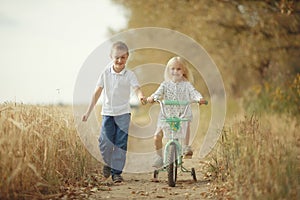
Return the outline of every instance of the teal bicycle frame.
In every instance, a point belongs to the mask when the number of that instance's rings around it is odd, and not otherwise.
[[[182,122],[189,121],[188,119],[184,118],[188,109],[189,105],[192,103],[197,103],[199,102],[191,101],[193,102],[187,101],[166,100],[160,101],[162,100],[154,100],[160,104],[162,114],[165,119],[161,120],[168,124],[170,129],[170,136],[165,146],[164,151],[164,163],[163,168],[154,171],[154,178],[156,179],[158,175],[159,171],[163,171],[168,170],[168,182],[169,186],[174,187],[176,183],[177,177],[177,169],[180,165],[181,172],[190,172],[193,177],[194,181],[197,181],[195,171],[193,167],[190,171],[183,166],[183,159],[182,146],[180,142],[178,137],[175,137],[175,134],[179,132],[182,127]],[[165,105],[172,105],[185,106],[183,113],[178,116],[180,117],[167,117],[165,110]],[[175,146],[175,149],[172,147]]]
[[[183,154],[181,142],[180,143],[179,138],[175,137],[175,133],[177,133],[182,127],[182,122],[188,121],[188,119],[183,118],[171,117],[169,118],[164,119],[166,120],[162,120],[166,122],[169,124],[171,130],[170,137],[165,145],[164,150],[164,163],[167,164],[168,164],[167,158],[168,158],[169,151],[169,147],[171,144],[175,144],[176,148],[177,156],[176,162],[177,160],[177,165],[180,165],[182,170],[184,171],[188,171],[182,165],[182,156]]]

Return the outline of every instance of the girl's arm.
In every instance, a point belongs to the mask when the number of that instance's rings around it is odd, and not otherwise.
[[[164,93],[164,83],[161,83],[157,90],[149,97],[147,98],[147,102],[152,103],[154,102],[154,99],[158,99],[162,97]]]
[[[193,85],[189,82],[188,84],[189,92],[191,99],[195,101],[199,101],[200,104],[203,104],[205,100],[204,101],[203,97],[200,92],[195,89]]]

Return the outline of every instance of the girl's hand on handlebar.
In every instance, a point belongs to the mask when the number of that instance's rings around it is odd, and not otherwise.
[[[200,105],[205,104],[207,105],[208,103],[208,101],[203,98],[201,99],[200,99],[199,103]]]

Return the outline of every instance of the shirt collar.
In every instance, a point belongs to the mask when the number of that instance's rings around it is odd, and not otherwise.
[[[113,74],[120,75],[124,75],[126,71],[125,67],[121,72],[118,73],[114,71],[113,66],[113,64],[110,69],[110,72]]]

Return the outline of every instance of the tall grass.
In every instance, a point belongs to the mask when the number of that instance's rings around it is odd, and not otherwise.
[[[49,106],[36,106],[17,104],[2,104],[0,107],[0,199],[22,199],[41,198],[53,194],[59,193],[60,189],[66,184],[74,183],[79,181],[87,174],[89,167],[93,167],[97,163],[85,149],[77,135],[70,108],[66,108]]]
[[[210,170],[217,180],[217,184],[213,192],[218,194],[226,199],[299,199],[299,185],[300,179],[299,166],[300,156],[299,158],[300,137],[297,133],[298,122],[294,119],[281,117],[268,116],[268,119],[263,117],[258,118],[253,116],[244,119],[226,130],[223,131],[221,140],[216,151],[212,154],[212,159],[210,163]]]
[[[289,77],[290,79],[286,80],[283,84],[279,85],[274,84],[270,81],[263,80],[261,85],[255,85],[250,91],[246,99],[245,97],[246,110],[253,112],[262,111],[270,113],[289,114],[299,116],[300,112],[300,73],[295,74]],[[277,80],[271,80],[277,83]]]

